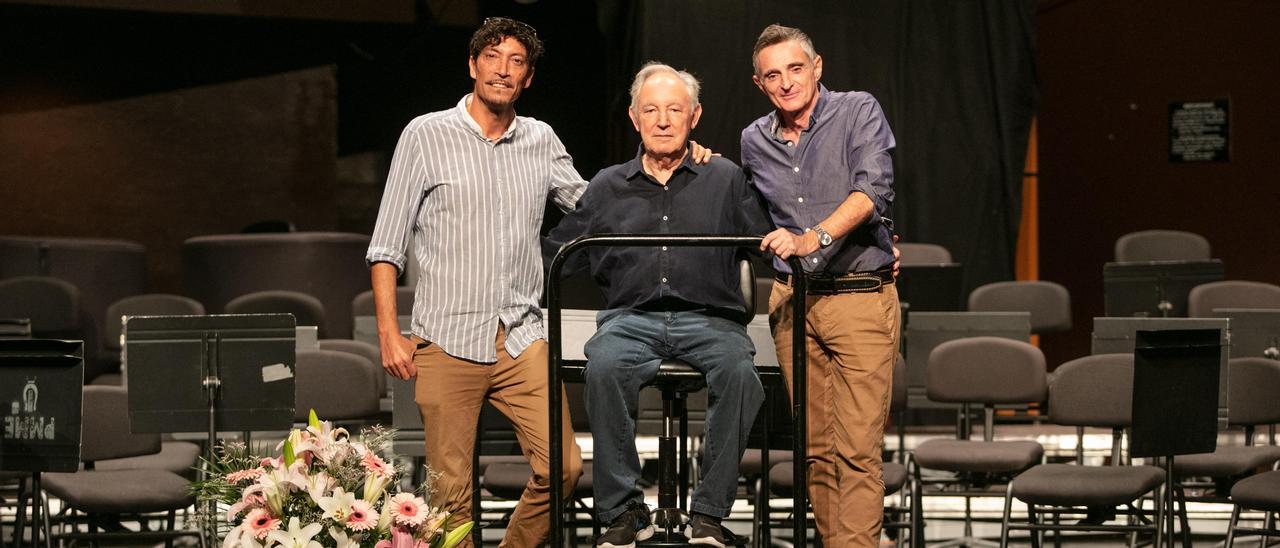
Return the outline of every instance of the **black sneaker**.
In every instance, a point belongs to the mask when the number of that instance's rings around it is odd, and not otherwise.
[[[721,525],[720,519],[696,513],[691,516],[686,534],[690,544],[698,544],[724,548],[731,546],[743,546],[743,541],[733,533]]]
[[[634,548],[637,541],[644,541],[653,536],[655,530],[652,524],[648,507],[643,503],[631,500],[627,505],[627,509],[613,520],[607,530],[596,539],[596,548]]]

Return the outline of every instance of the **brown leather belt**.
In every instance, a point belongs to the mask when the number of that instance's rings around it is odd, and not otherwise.
[[[806,293],[813,295],[828,295],[850,293],[877,292],[885,285],[894,284],[894,279],[891,269],[883,269],[878,271],[868,272],[852,273],[836,276],[828,274],[805,274],[806,288]],[[774,276],[776,280],[788,286],[792,286],[792,275],[779,273]]]

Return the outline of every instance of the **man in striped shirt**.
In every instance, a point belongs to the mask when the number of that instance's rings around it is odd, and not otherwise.
[[[572,210],[586,185],[556,134],[546,123],[515,114],[514,103],[531,81],[542,46],[532,27],[508,18],[489,18],[471,38],[469,66],[475,88],[453,108],[420,116],[407,125],[397,145],[368,254],[384,368],[399,379],[418,377],[414,395],[423,417],[427,462],[440,476],[430,502],[466,517],[471,497],[471,468],[477,420],[486,399],[511,420],[523,450],[534,471],[512,516],[502,546],[538,546],[548,537],[550,498],[547,351],[538,299],[542,284],[539,229],[548,195],[563,210]],[[398,327],[395,294],[396,277],[405,269],[409,244],[421,269],[412,314],[412,339],[403,338]],[[571,493],[581,471],[581,459],[565,407],[563,430],[564,493]]]

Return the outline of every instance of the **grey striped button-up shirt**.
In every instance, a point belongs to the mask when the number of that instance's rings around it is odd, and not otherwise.
[[[451,356],[486,363],[498,360],[493,342],[500,322],[507,328],[506,351],[515,357],[536,340],[545,336],[538,301],[543,281],[539,233],[548,192],[563,210],[572,210],[587,184],[573,166],[572,159],[550,126],[532,118],[518,116],[504,134],[496,140],[488,140],[466,110],[469,94],[452,109],[423,115],[411,121],[403,131],[395,151],[372,240],[366,256],[368,263],[389,262],[402,273],[410,240],[421,271],[412,314],[412,333],[436,344]]]

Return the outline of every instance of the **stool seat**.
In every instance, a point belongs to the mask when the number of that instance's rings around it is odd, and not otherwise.
[[[663,360],[659,365],[659,369],[653,380],[643,386],[653,386],[663,390],[671,389],[677,392],[692,392],[706,388],[705,379],[702,373],[685,362],[674,360]]]

